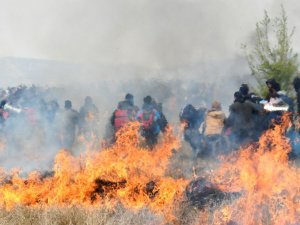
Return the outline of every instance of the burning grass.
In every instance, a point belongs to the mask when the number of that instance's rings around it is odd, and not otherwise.
[[[277,125],[272,129],[268,130],[260,139],[258,143],[253,144],[230,155],[222,160],[218,169],[212,173],[214,183],[217,184],[222,191],[235,191],[241,194],[240,198],[232,204],[220,207],[214,212],[214,224],[226,224],[232,221],[238,224],[299,224],[300,218],[300,186],[299,182],[300,178],[300,169],[288,161],[288,154],[291,149],[288,138],[285,137],[285,133],[289,124],[288,118],[284,118],[281,126]]]
[[[268,131],[255,143],[221,158],[218,163],[202,160],[198,161],[194,172],[201,177],[205,177],[220,196],[227,193],[237,193],[236,198],[227,198],[216,201],[207,194],[208,202],[200,209],[185,198],[185,189],[193,174],[190,157],[186,154],[186,150],[173,154],[175,149],[179,148],[178,139],[168,133],[155,149],[150,151],[141,147],[136,125],[132,125],[119,133],[119,139],[115,145],[101,151],[89,150],[86,155],[79,157],[74,157],[64,151],[57,155],[55,163],[53,176],[41,178],[38,173],[32,173],[26,180],[20,177],[15,173],[8,179],[4,175],[0,189],[2,209],[0,213],[0,224],[153,224],[241,224],[245,225],[260,224],[286,224],[290,225],[299,224],[300,218],[300,169],[287,160],[290,149],[289,141],[285,136],[288,120],[284,120],[283,124]]]
[[[26,179],[20,177],[19,173],[15,171],[10,174],[3,173],[0,188],[0,205],[7,210],[12,210],[18,206],[29,206],[35,208],[44,207],[42,208],[78,206],[80,207],[103,206],[109,209],[115,208],[117,204],[121,204],[125,209],[129,209],[134,212],[146,208],[168,221],[174,221],[174,205],[178,205],[184,194],[184,189],[188,182],[187,180],[181,178],[175,179],[165,174],[170,159],[174,149],[178,149],[179,145],[177,140],[170,131],[166,132],[164,139],[152,150],[145,149],[140,143],[138,132],[139,125],[134,123],[119,131],[117,142],[111,147],[97,151],[90,149],[85,154],[78,157],[73,156],[66,151],[62,151],[56,156],[53,176],[43,177],[37,172],[30,173]]]

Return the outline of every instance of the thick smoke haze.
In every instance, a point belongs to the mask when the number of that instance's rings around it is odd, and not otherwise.
[[[279,15],[281,3],[285,7],[290,26],[297,26],[293,42],[294,49],[300,52],[300,44],[296,42],[300,35],[298,31],[300,4],[297,0],[225,0],[84,0],[12,0],[8,1],[0,0],[0,59],[1,87],[34,84],[41,86],[58,88],[57,97],[60,106],[67,99],[71,99],[76,110],[82,105],[84,97],[88,95],[93,97],[102,115],[101,127],[104,128],[112,111],[128,91],[136,95],[136,101],[139,106],[144,96],[150,94],[158,100],[163,102],[167,116],[171,122],[176,122],[180,108],[189,103],[208,106],[212,100],[217,99],[221,101],[226,112],[233,98],[233,93],[241,83],[251,82],[251,76],[241,48],[242,43],[251,43],[257,21],[262,20],[265,8],[272,17]],[[42,150],[52,156],[57,152],[46,148]],[[7,167],[12,167],[16,164],[6,160]],[[26,169],[30,170],[33,166],[26,162]],[[177,98],[177,104],[174,108],[173,97]],[[34,149],[32,143],[28,148]]]
[[[242,1],[234,0],[221,1],[217,0],[208,1],[202,0],[111,0],[58,0],[46,1],[30,0],[26,1],[16,0],[1,1],[0,14],[0,58],[0,70],[3,86],[21,84],[19,83],[53,86],[71,86],[94,85],[106,81],[120,82],[137,77],[141,78],[178,79],[194,79],[207,82],[221,82],[224,86],[224,80],[228,81],[228,91],[231,86],[236,88],[244,80],[248,79],[249,71],[240,47],[242,43],[251,42],[255,28],[255,23],[263,18],[264,9],[268,10],[271,17],[278,15],[281,3],[285,6],[289,20],[289,25],[293,26],[298,24],[300,4],[295,0],[284,1],[274,0],[246,0]],[[298,51],[300,45],[296,42],[300,34],[296,31],[294,38],[294,48]]]
[[[246,0],[242,1],[234,0],[223,1],[215,0],[210,1],[200,0],[166,0],[162,1],[156,0],[88,0],[60,0],[44,1],[30,0],[26,1],[16,0],[2,1],[0,9],[0,41],[1,45],[0,56],[31,58],[83,63],[115,66],[122,65],[131,65],[155,69],[172,69],[176,70],[181,68],[226,60],[233,60],[237,55],[241,54],[240,45],[245,42],[254,30],[256,22],[262,18],[264,9],[268,10],[272,16],[278,14],[281,2],[286,8],[291,24],[297,25],[298,15],[300,4],[294,0],[287,1],[267,0]],[[295,40],[300,35],[296,33]]]

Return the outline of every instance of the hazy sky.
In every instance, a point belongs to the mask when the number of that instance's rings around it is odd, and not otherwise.
[[[277,0],[8,0],[0,0],[0,57],[4,56],[25,57],[60,60],[74,62],[93,62],[108,64],[124,64],[145,66],[153,68],[171,68],[191,65],[206,61],[230,59],[241,53],[240,45],[247,40],[255,28],[255,23],[262,18],[264,9],[268,10],[271,16],[276,15],[280,8],[280,4],[283,3],[289,17],[289,24],[298,27],[299,21],[300,2],[296,0],[281,1]],[[296,30],[294,41],[295,45],[300,36],[300,31]]]

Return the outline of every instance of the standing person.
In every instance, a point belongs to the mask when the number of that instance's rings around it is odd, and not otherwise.
[[[204,134],[207,146],[209,151],[210,151],[209,154],[215,155],[220,148],[221,147],[226,147],[221,143],[225,143],[222,135],[223,135],[224,124],[225,120],[225,114],[222,110],[221,105],[218,101],[214,101],[212,104],[211,109],[207,112],[204,123]]]
[[[300,112],[300,78],[298,77],[296,77],[293,82],[293,85],[296,93],[297,99],[297,113],[299,116]]]
[[[156,144],[158,140],[158,136],[161,130],[158,122],[161,118],[159,112],[155,109],[153,105],[153,101],[151,96],[146,96],[144,99],[144,103],[142,108],[139,112],[137,116],[137,118],[140,123],[140,128],[141,136],[145,138],[146,145],[150,148],[153,148],[155,144]]]
[[[97,133],[96,126],[96,121],[98,117],[99,111],[97,107],[93,102],[92,98],[89,96],[87,96],[84,101],[84,105],[80,108],[79,117],[79,133],[85,136],[86,138],[96,134]]]
[[[282,116],[284,112],[288,112],[292,114],[294,110],[293,100],[287,96],[285,91],[280,89],[280,84],[278,83],[273,79],[270,79],[266,81],[266,85],[267,85],[269,89],[269,93],[267,97],[268,103],[265,108],[267,110],[271,112],[268,112],[268,118],[270,126],[272,126],[274,120],[274,123],[280,124],[282,120]],[[268,106],[272,106],[274,108],[269,109]],[[291,119],[292,119],[292,115],[291,114]]]
[[[269,102],[271,98],[277,98],[279,97],[278,93],[281,89],[280,85],[276,80],[272,78],[273,79],[268,79],[266,82],[266,84],[268,88],[268,93],[266,97],[266,98]]]
[[[123,127],[130,122],[135,121],[136,113],[134,107],[130,102],[126,101],[121,101],[120,103],[119,101],[117,108],[113,113],[112,117],[111,118],[111,125],[113,126],[114,132],[115,133]]]
[[[240,88],[239,87],[239,91],[244,99],[246,100],[250,100],[251,98],[250,94],[249,93],[249,88],[247,84],[242,84]]]
[[[109,144],[113,144],[116,140],[116,133],[123,127],[127,124],[136,120],[136,117],[139,109],[138,108],[134,103],[134,97],[132,94],[128,93],[125,96],[124,100],[120,101],[118,104],[117,108],[113,113],[110,119],[110,123],[108,127],[107,125],[106,131],[106,135],[107,143]]]
[[[240,92],[235,92],[234,96],[235,100],[233,104],[229,108],[230,114],[226,122],[226,127],[231,129],[231,136],[234,140],[235,144],[242,144],[250,140],[254,140],[260,133],[264,128],[262,123],[258,128],[257,125],[258,123],[256,122],[260,120],[260,115],[263,110],[261,106],[250,101],[245,101],[243,97]]]
[[[2,100],[0,103],[0,133],[3,130],[4,126],[4,124],[7,118],[8,118],[8,114],[5,110],[4,108],[7,102],[5,101],[7,100]]]
[[[135,113],[136,116],[139,110],[139,107],[134,104],[134,96],[132,94],[128,93],[125,95],[125,99],[124,101],[129,105],[132,107],[133,113]]]
[[[79,118],[79,113],[72,108],[72,103],[70,100],[66,100],[65,103],[64,109],[61,116],[62,116],[61,125],[61,141],[62,147],[67,149],[71,150],[73,145],[74,145]]]
[[[206,110],[205,108],[201,108],[197,110],[193,105],[189,104],[183,108],[183,109],[179,116],[180,120],[180,122],[184,124],[184,140],[188,142],[192,148],[193,149],[194,157],[195,158],[202,150],[203,139],[201,134],[199,131],[199,129],[204,120]]]
[[[157,111],[160,115],[160,119],[158,120],[158,124],[160,128],[161,131],[164,132],[166,131],[168,124],[168,122],[163,112],[163,107],[162,103],[157,103],[153,98],[152,102],[153,101],[152,103],[154,107],[155,111],[156,109]]]

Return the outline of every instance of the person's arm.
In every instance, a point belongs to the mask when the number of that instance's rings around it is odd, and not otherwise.
[[[250,105],[253,111],[253,112],[261,114],[262,112],[263,114],[263,107],[259,104],[257,104],[247,100],[246,103]]]
[[[115,111],[114,111],[110,119],[110,122],[112,126],[114,126],[115,118]]]
[[[161,117],[160,113],[156,110],[155,109],[154,120],[155,122],[159,121],[161,118]]]

